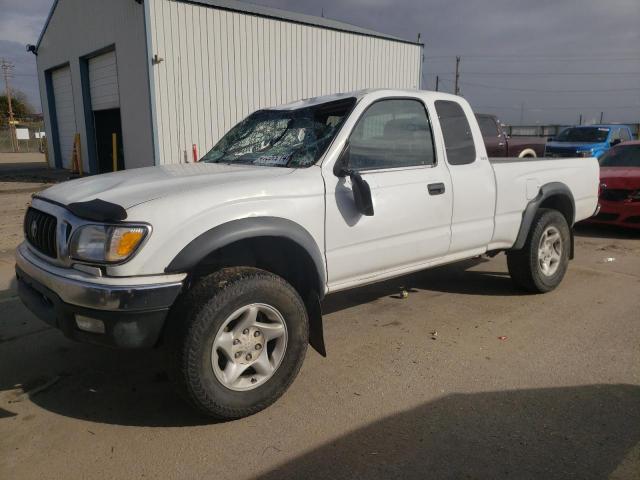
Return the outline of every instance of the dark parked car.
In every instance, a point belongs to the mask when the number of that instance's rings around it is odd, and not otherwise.
[[[543,157],[546,138],[530,136],[524,137],[509,137],[503,129],[496,116],[487,114],[477,114],[476,116],[483,136],[488,155],[491,157],[517,157],[521,158],[530,157]]]
[[[587,221],[595,223],[604,223],[640,229],[640,142],[636,141],[617,145],[606,152],[600,159],[600,192],[599,196],[600,212]]]

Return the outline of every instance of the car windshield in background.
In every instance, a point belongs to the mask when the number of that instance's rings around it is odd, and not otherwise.
[[[600,165],[603,167],[640,167],[640,145],[630,145],[616,148],[609,150],[600,160]]]
[[[576,128],[568,128],[564,130],[556,137],[555,141],[562,142],[599,143],[604,142],[608,138],[609,130],[608,128],[596,127],[580,127]]]
[[[322,155],[333,139],[356,102],[356,98],[348,98],[294,110],[261,110],[252,114],[233,128],[200,161],[212,163],[231,163],[283,167],[307,167],[313,165]]]

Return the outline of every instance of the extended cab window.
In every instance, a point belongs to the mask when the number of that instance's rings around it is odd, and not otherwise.
[[[370,106],[360,118],[349,139],[350,151],[349,167],[356,170],[377,169],[425,165],[433,165],[435,161],[433,139],[425,107],[420,101],[407,99],[392,99],[379,101]]]
[[[476,157],[476,152],[470,126],[466,116],[462,108],[457,102],[440,100],[435,102],[435,106],[439,119],[444,139],[448,163],[451,165],[463,165],[473,163]]]

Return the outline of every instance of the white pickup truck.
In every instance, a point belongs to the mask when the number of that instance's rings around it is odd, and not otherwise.
[[[308,343],[324,355],[321,302],[327,294],[487,253],[506,252],[509,271],[516,286],[531,292],[548,292],[561,282],[573,253],[573,223],[591,216],[597,210],[599,171],[596,159],[489,159],[474,114],[465,99],[443,93],[420,91],[369,90],[305,100],[253,113],[227,133],[197,164],[167,165],[94,176],[56,185],[34,196],[24,221],[25,239],[16,252],[19,295],[29,309],[73,339],[126,348],[161,346],[167,349],[171,376],[188,401],[205,414],[226,419],[248,416],[275,402],[293,381],[302,364]]]

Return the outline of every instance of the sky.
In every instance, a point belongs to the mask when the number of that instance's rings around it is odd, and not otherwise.
[[[456,56],[460,55],[460,91],[477,112],[497,114],[503,122],[513,124],[555,123],[560,124],[577,123],[581,113],[585,122],[598,122],[602,111],[605,122],[640,122],[640,0],[301,0],[254,0],[253,3],[319,16],[323,13],[326,17],[416,41],[419,32],[424,43],[423,88],[434,90],[436,75],[440,77],[440,89],[452,93]],[[13,85],[23,91],[37,110],[40,106],[34,56],[25,50],[26,43],[36,43],[53,0],[0,0],[0,55],[15,64]]]

